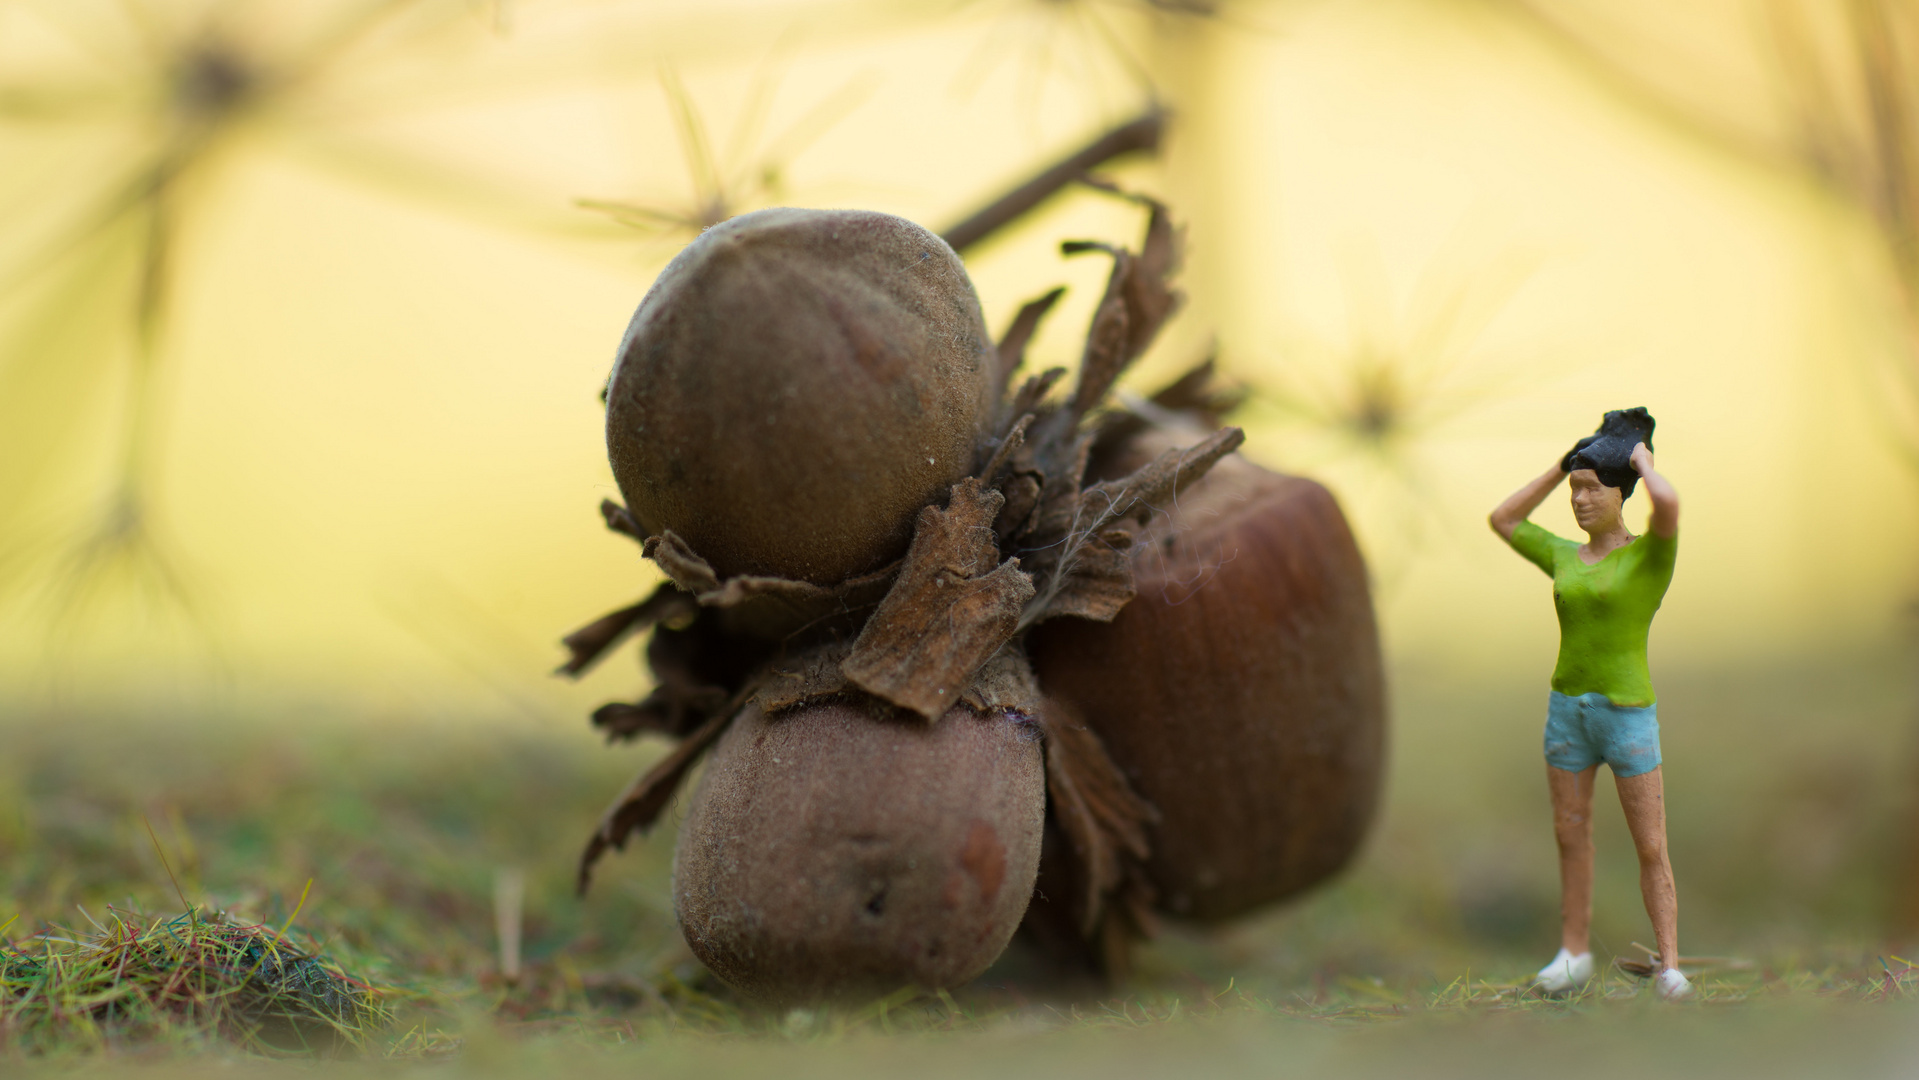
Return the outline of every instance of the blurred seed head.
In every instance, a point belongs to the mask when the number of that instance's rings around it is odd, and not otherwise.
[[[716,148],[702,110],[673,67],[661,67],[660,81],[674,124],[689,181],[684,199],[642,202],[584,198],[575,200],[580,207],[606,214],[615,221],[662,240],[684,242],[739,214],[780,203],[786,195],[786,173],[791,162],[872,94],[877,82],[871,74],[855,76],[807,110],[799,119],[769,138],[766,133],[768,118],[779,92],[780,73],[770,62],[759,71],[723,148]]]
[[[1553,0],[1508,0],[1493,8],[1539,35],[1618,100],[1707,145],[1763,168],[1802,175],[1870,225],[1881,245],[1897,296],[1898,339],[1891,344],[1899,371],[1881,374],[1885,418],[1905,441],[1907,454],[1919,464],[1919,6],[1903,0],[1767,0],[1751,13],[1761,15],[1746,30],[1745,58],[1758,71],[1762,92],[1730,98],[1699,73],[1710,68],[1676,61],[1672,51],[1646,47],[1659,39],[1660,25],[1610,23]]]
[[[1345,501],[1378,572],[1391,573],[1415,553],[1445,504],[1435,462],[1458,421],[1512,389],[1520,366],[1502,360],[1487,343],[1488,332],[1532,272],[1531,263],[1511,258],[1467,271],[1444,258],[1425,270],[1404,303],[1395,300],[1381,270],[1358,274],[1348,289],[1352,316],[1346,333],[1335,338],[1298,330],[1284,340],[1281,357],[1272,367],[1286,374],[1255,385],[1249,405],[1276,428],[1285,468],[1323,477]]]
[[[1057,84],[1081,107],[1102,115],[1138,108],[1140,101],[1157,101],[1163,96],[1151,62],[1150,45],[1154,31],[1166,20],[1218,20],[1223,6],[1215,0],[969,0],[961,6],[991,21],[954,83],[961,94],[973,94],[1003,66],[1013,66],[1021,100],[1033,103],[1028,119],[1041,113],[1044,99]]]
[[[0,461],[24,462],[37,474],[0,484],[0,572],[0,601],[33,589],[53,603],[52,623],[73,625],[117,598],[176,612],[203,627],[188,579],[159,520],[170,370],[178,360],[171,330],[186,257],[208,220],[221,213],[202,181],[219,167],[226,151],[253,151],[244,120],[302,100],[356,60],[354,49],[400,16],[426,13],[447,0],[342,1],[318,17],[296,2],[254,3],[244,9],[250,31],[285,22],[308,32],[273,35],[243,32],[236,5],[126,0],[117,4],[44,5],[19,12],[74,47],[68,55],[55,50],[31,76],[0,77],[0,121],[29,121],[41,127],[109,125],[124,133],[113,167],[93,175],[62,178],[0,225],[0,337],[0,392],[30,392],[30,422],[0,429]],[[99,320],[90,335],[47,331],[77,317]],[[87,486],[101,491],[92,500],[74,497]],[[75,526],[72,507],[91,503]]]
[[[177,60],[171,74],[172,104],[183,120],[198,124],[215,124],[244,106],[259,82],[249,60],[224,42],[210,38],[187,45]]]

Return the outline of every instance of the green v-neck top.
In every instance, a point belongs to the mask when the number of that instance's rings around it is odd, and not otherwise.
[[[1646,657],[1650,625],[1670,584],[1675,564],[1677,537],[1663,538],[1648,532],[1588,566],[1579,556],[1579,545],[1528,521],[1519,524],[1509,540],[1513,549],[1553,577],[1555,606],[1561,630],[1560,648],[1551,688],[1570,697],[1599,692],[1616,705],[1641,708],[1656,702]]]

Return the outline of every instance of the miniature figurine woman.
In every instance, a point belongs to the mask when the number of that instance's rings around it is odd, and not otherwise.
[[[1585,984],[1594,974],[1589,942],[1593,869],[1590,814],[1596,771],[1601,761],[1611,768],[1638,855],[1641,887],[1657,945],[1655,988],[1664,999],[1682,998],[1692,990],[1678,963],[1676,891],[1668,854],[1656,706],[1646,658],[1649,627],[1672,578],[1677,545],[1678,503],[1674,488],[1654,468],[1650,445],[1653,421],[1644,408],[1608,412],[1597,434],[1582,440],[1556,465],[1514,493],[1490,514],[1490,526],[1520,554],[1551,576],[1562,639],[1549,697],[1544,742],[1562,881],[1562,949],[1537,975],[1537,988],[1559,994]],[[1569,474],[1574,517],[1589,539],[1582,544],[1556,536],[1526,519]],[[1648,535],[1634,536],[1624,524],[1621,506],[1642,479],[1652,504]]]

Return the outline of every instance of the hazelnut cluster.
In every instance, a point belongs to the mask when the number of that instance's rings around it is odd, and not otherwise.
[[[1373,810],[1382,754],[1383,686],[1365,568],[1336,505],[1317,484],[1268,472],[1232,455],[1243,434],[1218,422],[1234,401],[1211,385],[1210,363],[1129,409],[1107,404],[1114,383],[1174,312],[1178,236],[1161,205],[1143,199],[1150,217],[1140,251],[1075,242],[1065,252],[1105,252],[1114,263],[1070,393],[1054,396],[1062,368],[1015,381],[1027,343],[1061,290],[1029,303],[994,344],[961,261],[939,237],[898,217],[859,211],[764,210],[712,227],[670,263],[633,315],[608,385],[607,446],[625,504],[602,504],[608,526],[637,540],[670,579],[655,594],[569,635],[567,673],[578,675],[629,634],[649,629],[650,695],[594,713],[609,740],[663,733],[678,745],[616,798],[580,860],[581,889],[597,859],[655,821],[698,759],[707,758],[675,854],[674,903],[687,944],[715,974],[750,998],[770,1004],[963,983],[986,969],[1021,925],[1061,956],[1113,974],[1159,912],[1205,920],[1229,917],[1319,881],[1351,856]]]

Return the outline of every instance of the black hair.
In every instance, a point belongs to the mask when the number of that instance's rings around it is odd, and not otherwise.
[[[1632,495],[1639,477],[1630,460],[1635,445],[1643,441],[1651,451],[1655,421],[1644,406],[1606,412],[1595,434],[1580,439],[1562,459],[1561,469],[1569,473],[1578,469],[1592,469],[1602,483],[1620,490],[1622,501]]]

